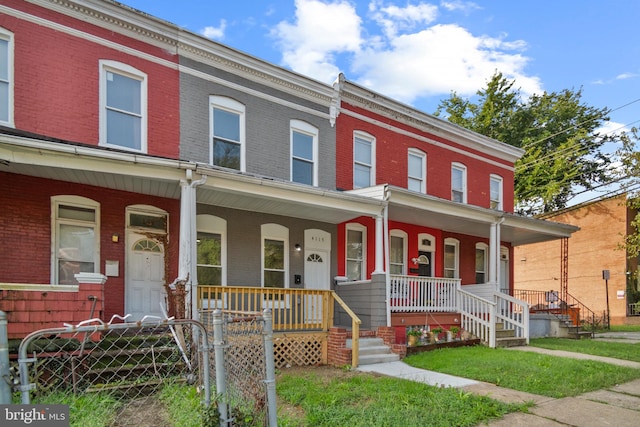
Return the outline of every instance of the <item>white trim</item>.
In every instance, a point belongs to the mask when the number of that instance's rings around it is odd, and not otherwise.
[[[451,162],[451,178],[450,182],[451,186],[451,200],[455,202],[453,195],[454,190],[453,185],[453,176],[454,170],[461,172],[462,176],[462,189],[455,189],[455,191],[462,191],[462,201],[459,202],[467,204],[467,169],[465,165],[461,163],[457,162]]]
[[[213,95],[209,97],[209,165],[223,167],[218,165],[214,165],[213,158],[214,121],[214,109],[224,110],[239,116],[239,139],[238,143],[240,146],[240,172],[246,172],[246,109],[245,105],[231,98],[224,96]]]
[[[265,287],[264,278],[265,267],[264,265],[265,261],[264,242],[266,239],[281,241],[285,244],[283,245],[284,257],[284,264],[283,268],[284,274],[284,281],[283,285],[285,290],[289,288],[289,229],[281,225],[272,223],[261,224],[261,241],[260,245],[261,249],[261,287]]]
[[[352,280],[366,280],[367,278],[367,227],[359,223],[347,223],[345,226],[345,276],[348,276],[348,233],[350,230],[354,231],[361,232],[362,238],[362,259],[360,260],[361,266],[361,277]]]
[[[147,100],[148,96],[147,79],[147,74],[140,71],[129,65],[115,61],[109,60],[99,60],[99,145],[109,147],[136,152],[147,153],[147,123],[148,119]],[[140,82],[140,145],[139,149],[128,147],[121,145],[108,143],[107,139],[108,135],[107,122],[107,73],[117,74]]]
[[[427,154],[421,150],[414,148],[409,148],[407,156],[407,187],[410,191],[414,191],[425,194],[427,191]],[[410,171],[410,167],[409,160],[412,156],[419,159],[421,163],[421,177],[415,177],[411,176]],[[418,191],[411,189],[409,184],[411,180],[420,182],[420,190]]]
[[[391,247],[392,237],[397,237],[402,239],[403,248],[402,249],[403,253],[402,266],[402,270],[401,275],[406,275],[408,270],[408,235],[405,231],[398,229],[392,229],[389,234],[390,234],[389,242],[390,254],[389,265],[392,266],[391,257]],[[397,273],[391,273],[391,268],[389,267],[390,274],[399,274]]]
[[[443,270],[445,271],[447,270],[446,263],[446,246],[454,246],[454,267],[453,271],[454,277],[452,278],[460,278],[459,264],[460,248],[460,241],[455,238],[445,238],[444,242],[443,255],[444,259],[443,266]]]
[[[293,119],[290,122],[290,154],[289,158],[290,162],[290,180],[294,183],[293,176],[293,162],[295,158],[293,145],[294,139],[294,133],[297,133],[308,136],[312,138],[312,159],[306,159],[300,158],[301,160],[312,163],[312,183],[307,185],[318,186],[318,140],[319,130],[314,126],[301,120]]]
[[[202,232],[216,234],[220,234],[221,242],[221,255],[220,253],[221,261],[221,286],[227,286],[227,222],[225,219],[209,214],[198,214],[196,217],[196,226],[197,232]],[[196,265],[197,263],[197,254],[196,256]],[[197,284],[200,284],[199,279]]]
[[[14,34],[4,28],[0,27],[0,39],[7,41],[7,77],[8,89],[7,100],[8,116],[6,121],[0,120],[0,125],[4,125],[10,127],[15,127],[14,120],[14,82],[15,78],[14,73],[14,63],[15,49]]]
[[[100,243],[101,229],[100,220],[101,214],[100,207],[100,203],[88,198],[74,195],[56,195],[51,197],[50,201],[51,217],[50,267],[50,279],[52,284],[58,285],[59,281],[58,272],[58,254],[59,224],[66,224],[88,226],[92,226],[94,231],[94,246],[93,250],[94,270],[92,273],[99,273],[101,260],[100,255]],[[96,220],[90,223],[86,221],[58,218],[58,207],[61,205],[68,205],[93,210]]]
[[[503,179],[501,176],[494,174],[490,174],[490,178],[489,201],[489,208],[497,210],[504,211],[503,183]],[[498,199],[496,200],[492,199],[492,185],[495,181],[498,186]],[[494,209],[491,205],[495,200],[497,203],[497,205]]]
[[[488,257],[489,253],[489,247],[486,243],[480,242],[475,244],[474,259],[474,271],[476,275],[481,272],[484,273],[484,279],[485,279],[483,283],[487,283],[490,281],[489,276],[488,265],[489,267],[489,261]],[[477,270],[477,267],[475,263],[475,251],[477,251],[480,250],[484,252],[484,271]],[[475,282],[475,276],[474,279]]]
[[[353,133],[353,188],[364,188],[376,185],[376,138],[372,135],[363,131],[355,130]],[[369,165],[356,159],[356,138],[370,144],[370,156],[371,160]],[[356,164],[360,164],[369,168],[369,185],[365,186],[366,187],[357,186],[355,180],[355,168]]]

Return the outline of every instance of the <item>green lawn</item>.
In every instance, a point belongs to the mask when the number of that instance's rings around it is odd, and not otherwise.
[[[416,367],[482,381],[513,389],[556,398],[572,396],[630,381],[640,377],[640,369],[627,368],[599,362],[556,357],[521,351],[501,349],[492,349],[482,346],[449,349],[442,349],[410,356],[403,360],[407,363]]]
[[[623,343],[602,341],[591,339],[574,340],[570,339],[554,338],[539,338],[530,340],[530,345],[537,347],[555,350],[562,350],[607,357],[640,362],[640,343]]]

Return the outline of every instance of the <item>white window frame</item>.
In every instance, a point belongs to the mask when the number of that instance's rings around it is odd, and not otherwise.
[[[501,176],[492,174],[490,176],[490,192],[489,190],[490,200],[489,207],[496,210],[503,211],[504,210],[503,203],[503,180]],[[494,199],[493,195],[493,191],[492,187],[494,183],[498,186],[498,190],[497,199]]]
[[[268,224],[261,224],[261,287],[265,288],[265,246],[264,244],[265,240],[283,241],[284,259],[284,264],[283,268],[284,278],[284,289],[289,289],[289,229],[279,224],[268,223]]]
[[[452,271],[452,278],[460,278],[459,267],[459,256],[460,240],[453,238],[445,238],[444,243],[444,254],[443,269],[445,273],[445,277],[448,277],[446,273],[448,271]],[[446,255],[447,251],[446,250],[448,246],[450,247],[454,247],[454,264],[453,268],[447,267],[446,260]]]
[[[11,127],[15,127],[14,120],[14,45],[14,34],[4,28],[0,28],[0,40],[3,40],[7,42],[7,80],[2,82],[8,85],[7,90],[7,100],[6,98],[7,106],[7,120],[0,120],[0,125]],[[5,102],[5,100],[0,100],[0,102]]]
[[[451,200],[456,201],[454,196],[454,192],[462,193],[462,198],[461,203],[467,203],[467,167],[460,163],[454,162],[451,166]],[[462,188],[454,188],[454,172],[460,172],[462,176],[461,181]]]
[[[87,227],[93,227],[95,240],[93,249],[94,271],[90,273],[99,273],[100,267],[100,204],[93,200],[81,196],[63,195],[51,196],[51,269],[50,280],[52,284],[59,284],[58,269],[58,243],[60,235],[60,225],[75,225]],[[95,214],[95,221],[90,223],[86,221],[58,217],[58,209],[60,205],[66,205],[86,209],[94,210]]]
[[[216,166],[213,161],[214,147],[214,110],[215,108],[239,115],[239,141],[237,141],[240,147],[240,172],[246,172],[246,132],[245,128],[246,118],[246,109],[245,105],[231,98],[223,96],[213,95],[209,97],[209,165]]]
[[[361,274],[359,278],[348,278],[351,280],[366,280],[367,276],[367,228],[361,224],[357,223],[350,223],[345,225],[345,275],[348,276],[349,269],[348,268],[349,261],[356,262],[360,263],[361,269],[360,267]],[[361,232],[362,238],[362,259],[348,259],[348,231],[354,231]]]
[[[290,121],[290,179],[293,183],[293,167],[295,159],[312,164],[312,183],[309,185],[318,186],[318,140],[319,130],[315,127],[301,120],[294,119]],[[307,159],[294,157],[294,151],[293,147],[294,141],[294,134],[295,132],[312,137],[312,145],[313,143],[312,152],[313,159]]]
[[[393,263],[391,259],[391,253],[388,260],[390,265],[389,270],[390,274],[398,274],[396,273],[391,273],[391,265],[401,265],[401,271],[400,275],[407,275],[408,245],[408,234],[401,230],[395,229],[390,231],[390,240],[389,244],[391,250],[391,237],[402,238],[402,259],[403,257],[401,264]]]
[[[353,188],[364,188],[376,185],[375,175],[376,177],[376,159],[375,155],[376,151],[376,139],[373,135],[360,131],[354,131],[353,138]],[[371,163],[366,163],[360,160],[356,159],[356,140],[359,140],[363,142],[369,143]],[[355,171],[357,165],[369,169],[369,184],[365,187],[357,185]]]
[[[488,275],[489,273],[488,269],[489,259],[488,261],[489,255],[489,246],[485,243],[476,243],[475,247],[474,258],[474,270],[475,272],[474,281],[477,282],[477,277],[479,273],[484,274],[484,283],[475,283],[480,284],[488,283],[489,279]],[[477,251],[484,251],[484,267],[483,265],[484,270],[478,270],[476,260],[476,256]]]
[[[133,67],[116,61],[106,60],[99,60],[99,67],[100,76],[99,81],[99,99],[100,109],[99,116],[100,120],[99,129],[99,145],[125,150],[138,152],[147,153],[147,127],[148,115],[147,106],[148,98],[147,75]],[[107,73],[118,74],[139,81],[141,85],[140,90],[140,121],[140,149],[136,149],[115,144],[108,144],[107,113]]]
[[[426,153],[414,148],[409,148],[408,152],[407,161],[407,189],[418,192],[422,193],[426,193],[426,189],[427,157]],[[421,163],[420,169],[421,176],[412,176],[409,167],[410,162],[408,160],[413,157],[418,158]],[[419,190],[411,188],[411,182],[418,182],[420,187]]]
[[[196,216],[196,226],[197,232],[200,232],[220,235],[221,243],[221,251],[220,258],[221,266],[220,264],[221,272],[221,286],[227,286],[227,222],[225,219],[209,214],[201,214]],[[198,267],[203,266],[210,266],[197,264]]]

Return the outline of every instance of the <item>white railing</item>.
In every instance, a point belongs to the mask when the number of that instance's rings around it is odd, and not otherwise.
[[[495,348],[496,344],[496,330],[495,326],[496,310],[496,303],[490,301],[465,290],[458,289],[458,301],[459,305],[458,309],[461,317],[461,328],[474,336],[478,337],[482,341],[488,343],[490,348]]]
[[[507,294],[499,292],[494,292],[494,300],[496,303],[496,314],[497,322],[502,322],[504,329],[515,331],[515,336],[521,338],[526,338],[526,343],[529,344],[529,305],[525,302],[515,298]]]
[[[389,305],[392,312],[446,312],[457,311],[458,307],[457,298],[457,291],[460,287],[460,279],[455,279],[432,277],[415,276],[395,275],[390,275]]]

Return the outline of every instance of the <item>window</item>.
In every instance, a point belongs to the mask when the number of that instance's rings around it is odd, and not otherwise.
[[[317,151],[318,129],[304,122],[297,120],[291,120],[291,181],[309,185],[317,185]]]
[[[245,106],[238,102],[229,98],[218,96],[211,96],[210,99],[210,156],[209,163],[212,165],[233,169],[244,172],[246,167],[245,164]]]
[[[78,285],[75,274],[82,273],[98,273],[99,261],[99,204],[89,199],[76,196],[54,196],[52,200],[52,240],[54,247],[52,254],[52,283],[63,285]]]
[[[288,288],[288,228],[275,224],[263,224],[261,228],[262,234],[262,286],[276,288]]]
[[[392,230],[390,238],[390,252],[389,256],[390,260],[390,274],[402,275],[406,274],[406,233],[398,230]]]
[[[413,149],[409,149],[408,156],[408,189],[415,192],[426,193],[426,154],[420,151]]]
[[[100,61],[100,144],[134,151],[147,152],[147,75],[130,66],[112,61]]]
[[[503,210],[503,205],[502,200],[503,196],[502,181],[502,177],[495,175],[490,175],[490,208],[497,210]]]
[[[226,285],[226,220],[210,215],[197,215],[197,274],[198,284],[219,286],[220,285]]]
[[[363,188],[375,185],[375,170],[374,166],[375,138],[371,135],[360,132],[354,132],[354,170],[353,174],[354,178],[353,188]]]
[[[465,203],[467,198],[466,191],[466,166],[456,163],[452,164],[451,177],[451,186],[452,196],[451,200],[458,202]]]
[[[0,29],[0,124],[9,126],[13,126],[13,49],[13,34],[1,28]]]
[[[486,283],[487,279],[487,256],[488,246],[483,243],[476,244],[475,257],[475,278],[476,284],[481,284]]]
[[[459,278],[459,240],[452,238],[446,238],[444,244],[444,278]]]
[[[359,224],[348,224],[346,230],[347,237],[346,245],[346,276],[351,280],[362,280],[366,279],[365,273],[366,259],[366,228]]]

